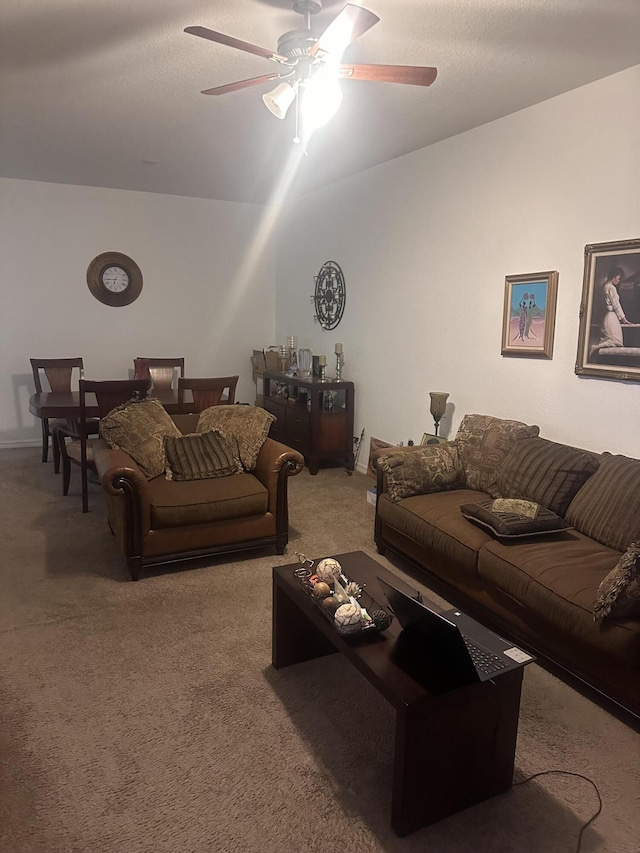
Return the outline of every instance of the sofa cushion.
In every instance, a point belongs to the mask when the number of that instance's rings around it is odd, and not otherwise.
[[[564,517],[572,499],[592,474],[597,470],[599,462],[596,457],[584,451],[538,437],[518,440],[506,458],[498,473],[497,484],[500,495],[506,498],[519,498],[533,501]]]
[[[386,491],[394,502],[410,496],[445,490],[454,489],[462,485],[464,480],[464,473],[459,461],[457,449],[454,444],[442,444],[417,448],[412,452],[391,453],[377,458],[376,466],[385,473]]]
[[[490,537],[487,532],[467,522],[460,513],[460,503],[479,501],[487,497],[481,493],[465,489],[461,489],[409,497],[399,502],[393,502],[384,493],[377,503],[377,511],[386,529],[385,535],[393,535],[390,528],[404,538],[416,543],[420,550],[425,550],[434,557],[434,562],[450,564],[453,572],[460,565],[465,572],[476,573],[478,551]]]
[[[640,539],[640,461],[620,455],[613,455],[606,452],[602,454],[599,468],[578,492],[570,504],[565,518],[579,531],[603,544],[622,552],[633,542]]]
[[[274,415],[257,406],[228,405],[210,407],[201,413],[198,421],[197,432],[204,432],[214,429],[218,430],[232,446],[237,446],[237,455],[245,471],[252,471],[255,467],[258,454],[268,435],[271,425],[275,419]]]
[[[164,473],[166,461],[164,447],[164,436],[178,437],[181,433],[160,402],[154,399],[145,400],[129,402],[115,408],[100,420],[99,428],[101,437],[111,449],[124,451],[134,459],[147,478],[151,479]]]
[[[151,529],[157,529],[201,524],[215,521],[236,520],[240,518],[266,514],[268,507],[268,491],[253,474],[239,473],[235,476],[186,482],[168,480],[164,477],[157,477],[149,482],[151,509]]]
[[[571,528],[569,524],[549,509],[533,502],[507,499],[499,499],[460,505],[460,511],[467,520],[487,530],[498,539],[512,540],[528,538],[555,533]]]
[[[535,437],[539,434],[539,427],[535,425],[528,425],[518,421],[503,419],[485,415],[467,414],[463,419],[458,430],[455,441],[459,451],[460,459],[465,475],[466,488],[485,492],[494,498],[500,496],[497,481],[498,472],[503,462],[518,440]]]
[[[600,582],[617,563],[621,554],[573,530],[559,535],[552,540],[538,539],[524,542],[504,543],[494,539],[488,541],[478,555],[478,573],[490,588],[499,590],[511,599],[515,611],[517,604],[522,606],[523,617],[539,636],[540,647],[544,648],[547,635],[564,638],[564,650],[573,649],[574,665],[579,672],[581,667],[588,671],[596,658],[600,660],[614,658],[635,670],[640,663],[640,645],[637,641],[637,623],[609,620],[593,622],[593,605]]]
[[[164,440],[166,459],[166,479],[172,479],[176,481],[189,481],[229,476],[238,472],[238,466],[233,456],[232,448],[218,431],[212,430],[204,433],[183,435],[178,437],[166,436]]]
[[[631,617],[640,618],[640,542],[635,542],[628,548],[612,571],[606,576],[599,586],[596,601],[594,605],[594,616],[596,620],[606,617],[619,618]]]

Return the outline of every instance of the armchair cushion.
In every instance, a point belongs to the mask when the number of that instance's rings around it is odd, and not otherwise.
[[[464,483],[464,473],[460,464],[456,446],[452,444],[440,444],[417,448],[410,452],[394,452],[377,458],[376,465],[385,475],[386,489],[391,500],[396,501],[416,495],[458,488]]]
[[[216,429],[207,432],[183,435],[178,437],[165,436],[164,441],[166,457],[166,480],[188,481],[228,476],[238,472],[238,466],[234,458],[232,448],[221,434]]]
[[[164,472],[166,463],[164,444],[164,436],[179,437],[181,433],[160,402],[154,399],[139,401],[130,401],[111,410],[100,422],[100,436],[113,450],[123,450],[133,458],[146,476],[150,479],[158,476]]]
[[[197,432],[200,433],[215,429],[233,446],[237,446],[237,454],[243,469],[251,472],[255,467],[259,452],[267,437],[271,426],[276,417],[258,406],[230,405],[208,407],[201,413],[198,421]]]
[[[268,508],[268,490],[256,477],[248,473],[240,473],[234,476],[185,482],[168,481],[165,477],[157,477],[149,482],[151,529],[157,529],[188,526],[264,515]]]

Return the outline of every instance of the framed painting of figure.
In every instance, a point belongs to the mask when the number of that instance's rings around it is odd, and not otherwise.
[[[505,280],[502,338],[502,355],[512,355],[552,359],[558,279],[557,271],[542,272],[507,276]]]
[[[575,372],[580,374],[635,381],[640,381],[640,239],[586,245],[582,297],[580,306],[578,348]]]

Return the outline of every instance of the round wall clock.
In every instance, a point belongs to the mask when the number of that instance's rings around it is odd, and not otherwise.
[[[314,302],[317,319],[321,326],[327,330],[334,329],[339,323],[343,316],[346,299],[346,286],[343,274],[338,264],[332,261],[324,262],[315,280],[315,287]]]
[[[128,305],[137,299],[141,292],[143,283],[141,271],[137,264],[127,255],[117,252],[107,252],[99,255],[92,260],[87,270],[87,283],[91,292],[98,300],[107,305],[118,307]]]

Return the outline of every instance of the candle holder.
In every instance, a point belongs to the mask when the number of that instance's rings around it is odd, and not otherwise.
[[[434,419],[435,431],[436,437],[438,434],[439,423],[446,411],[446,402],[449,396],[449,394],[445,392],[429,392],[431,400],[430,407],[430,412]]]
[[[344,357],[343,353],[336,353],[336,372],[335,377],[336,381],[341,381],[341,376],[342,368],[344,364]]]

